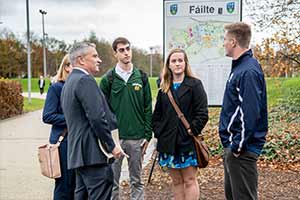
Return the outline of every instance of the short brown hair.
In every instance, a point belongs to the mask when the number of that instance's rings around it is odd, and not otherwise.
[[[247,24],[243,22],[236,22],[238,23],[233,23],[225,25],[224,27],[228,34],[232,35],[237,41],[239,46],[243,48],[249,48],[249,46],[251,38],[251,27]]]
[[[120,43],[126,45],[124,44],[129,44],[130,46],[130,43],[128,39],[124,37],[119,37],[115,39],[112,44],[112,47],[115,52],[117,51],[117,45],[120,44]]]

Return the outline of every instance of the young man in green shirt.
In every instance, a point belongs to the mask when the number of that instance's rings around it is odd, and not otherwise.
[[[104,76],[101,81],[100,86],[106,97],[113,111],[116,115],[118,123],[119,137],[121,146],[125,153],[129,155],[128,162],[131,190],[131,200],[139,200],[144,199],[143,184],[141,180],[142,163],[143,157],[147,148],[148,144],[152,137],[152,130],[151,126],[152,114],[152,102],[150,86],[146,74],[132,65],[132,53],[129,41],[126,38],[120,37],[115,39],[112,45],[114,52],[114,54],[118,61],[115,67]],[[121,171],[122,162],[124,157],[114,161],[112,166],[114,174],[114,183],[112,195],[112,199],[115,200],[119,199],[119,182]]]

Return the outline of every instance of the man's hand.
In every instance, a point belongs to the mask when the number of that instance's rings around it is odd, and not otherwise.
[[[113,155],[115,159],[119,159],[122,155],[122,151],[123,152],[119,146],[115,146],[115,147],[112,152]]]
[[[146,151],[149,143],[145,138],[144,140],[140,146],[142,149],[142,156],[143,158],[144,154],[146,154]]]
[[[112,152],[112,154],[113,154],[115,159],[118,159],[122,157],[120,156],[124,156],[128,158],[129,158],[129,155],[126,154],[120,146],[115,146],[115,147]]]

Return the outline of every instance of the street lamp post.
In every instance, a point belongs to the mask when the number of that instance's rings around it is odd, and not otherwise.
[[[26,6],[27,26],[27,60],[28,80],[28,101],[30,105],[31,103],[31,51],[30,34],[30,26],[29,21],[30,23],[29,16],[29,0],[26,0]]]
[[[47,12],[40,9],[39,11],[42,15],[42,23],[43,39],[43,67],[44,73],[44,77],[45,79],[47,74],[46,73],[46,53],[45,44],[46,46],[45,41],[45,35],[44,20],[44,15],[48,14],[47,13]]]

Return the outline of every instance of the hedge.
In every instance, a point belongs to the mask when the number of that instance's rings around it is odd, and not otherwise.
[[[4,119],[17,115],[22,114],[23,110],[23,102],[22,89],[21,84],[17,81],[4,79],[0,79],[0,120]]]

